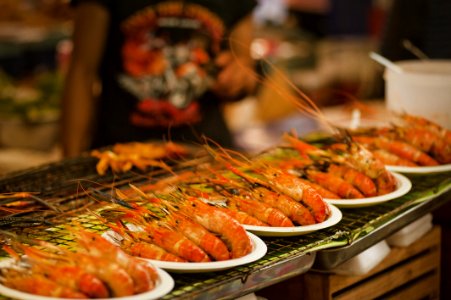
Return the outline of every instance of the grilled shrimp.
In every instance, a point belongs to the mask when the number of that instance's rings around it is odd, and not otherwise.
[[[166,250],[182,258],[192,262],[207,262],[212,260],[208,257],[207,253],[185,236],[179,232],[168,228],[163,225],[155,223],[148,223],[144,226],[144,230],[148,233],[150,238],[152,242]]]
[[[302,204],[283,194],[277,193],[270,190],[264,187],[257,187],[251,192],[258,200],[268,204],[278,209],[283,213],[290,219],[300,225],[310,225],[316,223],[315,219],[311,212]]]
[[[356,198],[364,198],[364,195],[353,186],[353,185],[339,177],[330,174],[312,170],[308,170],[307,173],[308,178],[312,180],[318,184],[329,189],[334,193],[338,195],[343,198],[347,198],[351,199]]]
[[[19,290],[28,293],[43,296],[61,298],[83,299],[87,299],[88,295],[78,291],[74,290],[69,287],[61,285],[60,284],[49,279],[43,274],[11,274],[10,271],[2,270],[4,274],[3,284],[13,289]]]
[[[330,199],[338,199],[340,198],[337,194],[322,186],[313,182],[300,178],[300,181],[304,183],[306,185],[311,187],[317,191],[323,198]]]
[[[150,242],[141,241],[137,241],[129,244],[125,243],[123,246],[124,251],[125,251],[131,255],[140,257],[145,258],[159,260],[164,261],[181,262],[185,262],[187,261],[173,254],[168,252],[162,248]]]
[[[218,207],[218,210],[219,209],[233,218],[237,220],[240,224],[258,226],[269,226],[268,224],[263,222],[252,216],[244,212],[239,210],[234,206],[228,205],[228,207]]]
[[[270,226],[283,227],[293,227],[294,225],[288,216],[278,209],[266,203],[259,201],[255,199],[248,199],[247,197],[243,197],[231,196],[229,200],[231,202],[240,210],[254,217]]]
[[[405,159],[402,158],[397,155],[382,149],[375,149],[370,152],[372,152],[374,157],[375,157],[385,164],[388,165],[401,166],[405,166],[414,167],[418,166],[417,164],[409,160]]]
[[[215,260],[218,261],[230,259],[230,253],[227,248],[223,241],[210,232],[202,226],[181,214],[177,213],[172,213],[168,218],[167,224],[173,228],[183,234],[197,245],[202,249]]]
[[[222,240],[224,240],[228,246],[233,258],[238,258],[249,254],[252,250],[252,243],[244,228],[234,219],[225,213],[203,202],[195,197],[187,197],[186,201],[180,206],[181,210],[201,225],[210,231],[220,235]]]
[[[343,179],[354,186],[366,197],[372,197],[377,195],[377,190],[375,185],[371,178],[360,172],[352,168],[345,166],[335,164],[331,164],[328,169],[326,173],[337,176]]]
[[[91,256],[99,258],[106,258],[109,260],[118,264],[119,268],[123,268],[132,279],[134,286],[134,293],[138,293],[153,289],[158,276],[155,269],[145,262],[128,255],[118,247],[112,244],[99,235],[85,230],[75,230],[77,231],[72,231],[78,239],[79,244],[85,247],[85,249]]]
[[[369,145],[378,148],[386,150],[395,154],[401,157],[412,161],[422,166],[435,166],[439,164],[438,162],[428,155],[411,145],[400,141],[394,140],[390,140],[384,137],[372,137],[356,136],[352,139],[360,143]]]

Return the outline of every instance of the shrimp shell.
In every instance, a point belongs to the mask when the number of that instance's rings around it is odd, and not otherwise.
[[[162,248],[154,244],[147,242],[142,241],[138,241],[130,244],[131,245],[124,245],[124,249],[129,253],[134,256],[138,256],[143,258],[159,260],[164,261],[181,262],[185,262],[187,261],[173,254],[168,252]]]
[[[289,218],[300,225],[308,225],[315,224],[316,222],[311,212],[304,206],[301,203],[296,201],[285,195],[276,193],[269,190],[263,187],[258,187],[252,191],[252,194],[256,196],[259,200],[272,206],[278,209],[283,213]]]
[[[145,225],[144,229],[149,235],[153,243],[174,254],[182,258],[192,262],[207,262],[211,261],[207,254],[197,245],[182,234],[178,232],[160,225],[154,223]]]
[[[377,195],[377,190],[375,185],[371,178],[360,172],[352,168],[340,165],[333,164],[328,167],[327,173],[337,176],[343,179],[354,186],[366,197],[372,197]]]
[[[230,259],[230,254],[225,243],[202,226],[188,218],[180,214],[173,213],[169,218],[168,223],[175,229],[183,234],[191,240],[202,249],[216,261],[220,261]]]
[[[364,198],[363,194],[358,191],[353,185],[347,182],[339,177],[334,176],[330,174],[312,170],[307,172],[308,177],[317,183],[329,189],[333,192],[344,198]]]
[[[440,164],[437,161],[425,153],[411,145],[400,141],[394,140],[390,140],[386,138],[380,137],[369,137],[358,136],[352,138],[360,143],[367,144],[386,150],[395,154],[401,157],[412,161],[422,166],[435,166]]]
[[[189,197],[181,209],[197,222],[212,232],[219,234],[226,243],[232,254],[232,258],[238,258],[249,254],[252,250],[253,246],[250,238],[243,227],[234,219],[225,213],[206,204],[194,197]]]

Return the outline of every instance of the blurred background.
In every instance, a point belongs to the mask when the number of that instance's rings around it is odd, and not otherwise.
[[[228,105],[225,109],[228,122],[234,133],[237,144],[245,151],[258,152],[278,142],[282,132],[295,128],[299,134],[307,134],[322,127],[317,120],[305,115],[284,97],[284,93],[294,93],[297,88],[310,97],[314,102],[331,120],[342,121],[360,101],[374,103],[376,110],[383,96],[382,67],[369,58],[368,53],[379,48],[386,16],[393,0],[259,0],[254,13],[255,30],[252,51],[264,79],[256,96]],[[60,104],[60,95],[66,67],[71,53],[72,13],[69,0],[1,0],[0,5],[0,174],[56,160],[61,158],[58,146],[58,124]],[[276,85],[281,93],[274,90],[270,85]]]

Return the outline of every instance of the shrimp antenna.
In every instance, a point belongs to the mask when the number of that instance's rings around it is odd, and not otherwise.
[[[249,163],[251,162],[251,160],[243,154],[237,151],[230,149],[226,149],[220,145],[220,144],[208,137],[204,136],[203,137],[203,138],[205,142],[204,147],[206,148],[207,152],[211,154],[214,158],[222,161],[223,162],[228,161],[226,160],[231,160],[236,164],[241,166],[245,165],[244,163],[233,157],[233,155],[235,155],[241,158]],[[209,147],[209,143],[211,143],[217,147],[218,151],[214,150],[210,145]],[[219,151],[220,153],[217,152]]]
[[[102,201],[110,202],[116,204],[118,204],[124,207],[131,209],[135,209],[134,207],[127,202],[123,200],[117,198],[109,194],[100,191],[95,189],[91,189],[91,195],[94,195],[98,197],[94,199],[98,199]]]

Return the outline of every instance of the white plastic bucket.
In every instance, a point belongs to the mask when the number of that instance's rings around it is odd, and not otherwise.
[[[431,120],[451,130],[451,60],[415,60],[413,61],[402,61],[395,63],[403,69],[402,74],[386,68],[384,76],[385,80],[386,102],[386,106],[389,111],[396,112],[403,112],[415,115],[419,115]]]

